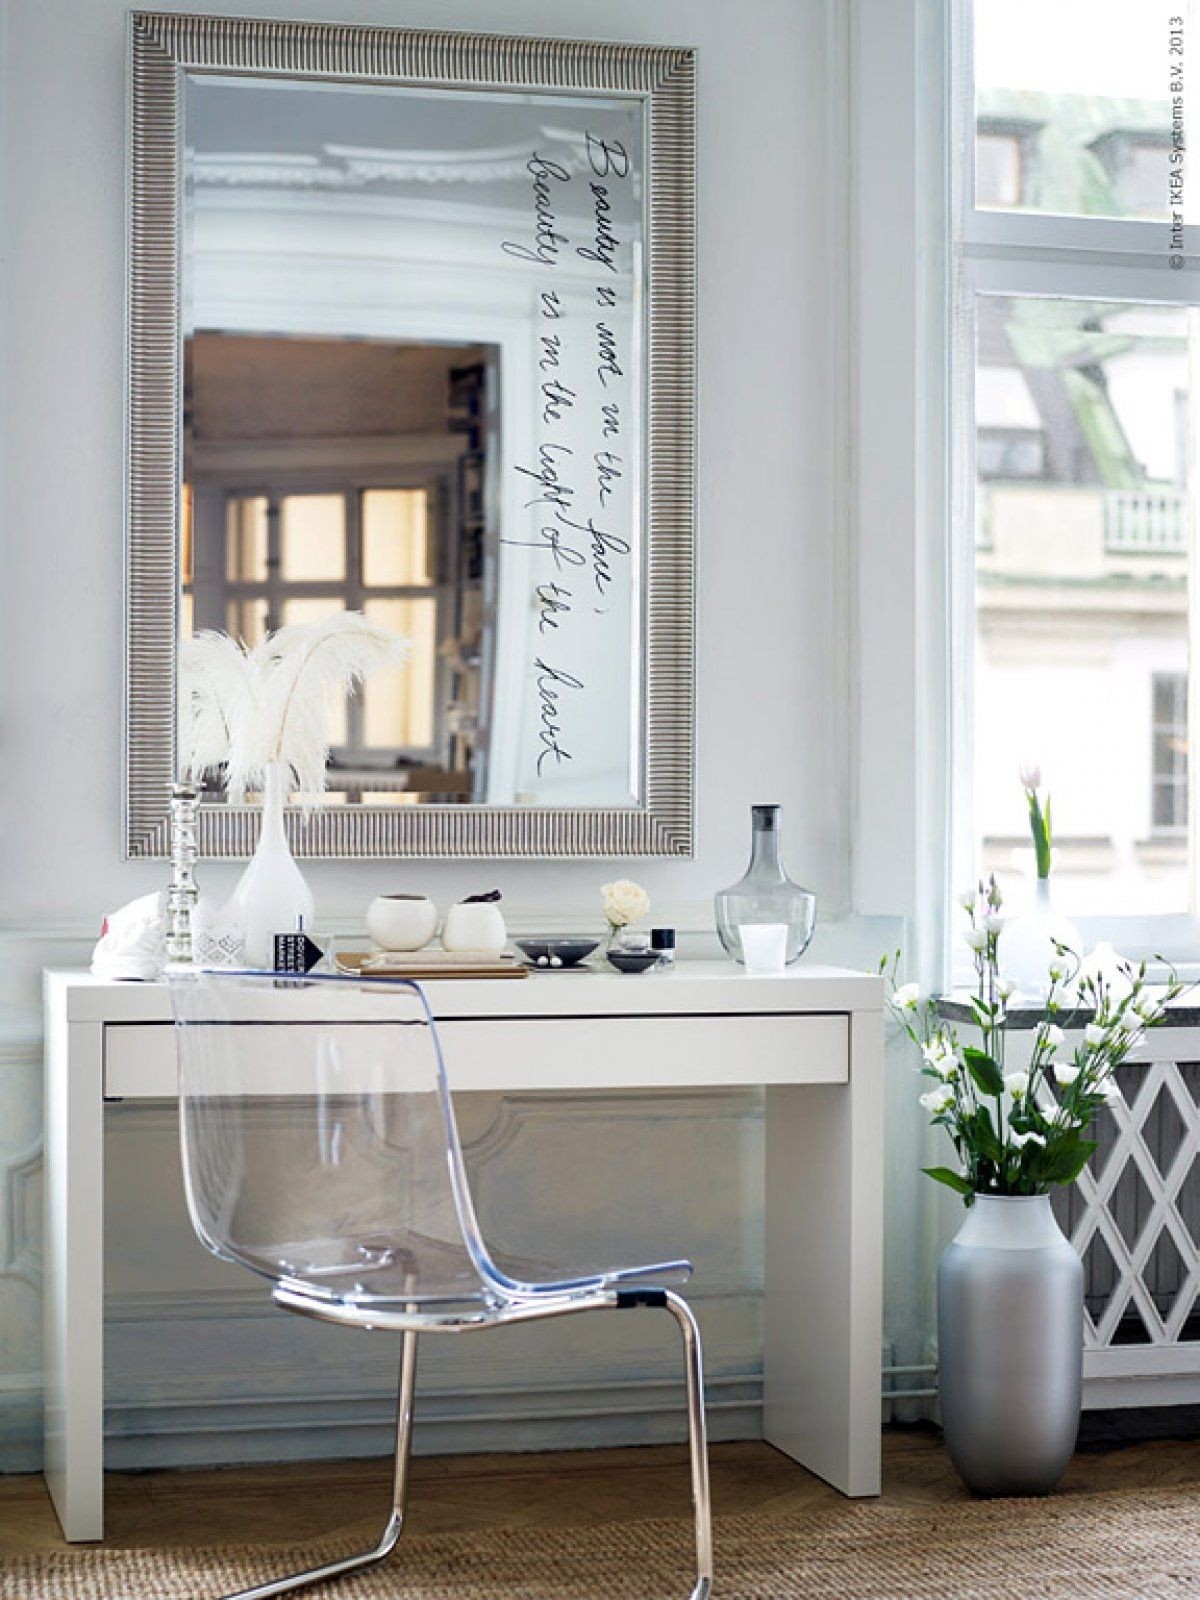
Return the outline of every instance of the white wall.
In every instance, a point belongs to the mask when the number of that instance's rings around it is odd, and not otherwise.
[[[844,617],[850,576],[843,492],[845,241],[837,232],[849,189],[845,104],[835,102],[846,59],[842,0],[612,0],[601,14],[575,0],[386,0],[226,0],[223,9],[255,15],[487,29],[694,45],[698,49],[699,352],[697,857],[691,862],[625,864],[649,889],[661,919],[707,929],[712,893],[744,870],[751,801],[783,802],[787,861],[832,916],[847,909],[850,874],[850,676]],[[124,0],[8,0],[3,39],[3,341],[0,380],[5,442],[0,481],[0,748],[0,1468],[35,1460],[38,1393],[38,968],[82,960],[102,912],[162,883],[162,867],[120,861]],[[379,1445],[390,1354],[264,1317],[247,1284],[200,1256],[181,1222],[169,1116],[155,1109],[117,1111],[108,1141],[112,1207],[130,1230],[107,1266],[115,1304],[109,1339],[119,1460],[216,1458],[234,1448],[225,1426],[238,1415],[259,1431],[239,1435],[244,1453]],[[665,1208],[676,1229],[675,1246],[700,1257],[699,1302],[714,1381],[716,1431],[755,1431],[761,1258],[759,1105],[754,1098],[683,1096],[651,1111],[605,1100],[552,1105],[528,1099],[476,1109],[477,1157],[495,1194],[528,1204],[535,1159],[621,1145],[643,1152],[644,1207],[631,1206],[627,1223]],[[423,1374],[434,1449],[553,1440],[540,1414],[561,1400],[596,1412],[560,1437],[651,1438],[677,1425],[670,1350],[609,1343],[607,1330],[511,1349],[480,1378],[453,1355]],[[345,926],[375,891],[419,884],[442,900],[494,884],[506,891],[518,926],[591,922],[606,864],[317,864],[308,869],[323,916]],[[894,934],[832,927],[820,936],[831,953],[867,962]],[[579,1243],[609,1201],[584,1186],[562,1227]],[[908,904],[881,873],[869,909],[886,912]],[[911,1187],[908,1133],[889,1158],[905,1193]],[[173,1227],[140,1237],[137,1216],[175,1210]],[[220,893],[237,869],[205,866],[204,886]],[[337,1396],[358,1431],[339,1431]]]

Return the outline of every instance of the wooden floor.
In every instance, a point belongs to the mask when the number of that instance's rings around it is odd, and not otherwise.
[[[139,1547],[251,1543],[286,1546],[298,1537],[353,1535],[372,1540],[386,1516],[389,1487],[387,1465],[374,1461],[112,1474],[107,1477],[109,1545]],[[409,1526],[412,1533],[478,1529],[502,1525],[571,1526],[688,1512],[685,1450],[672,1446],[534,1455],[424,1458],[414,1461]],[[715,1512],[719,1515],[779,1505],[818,1504],[835,1493],[766,1444],[750,1442],[714,1445],[711,1455]],[[1200,1483],[1200,1443],[1157,1442],[1078,1454],[1064,1484],[1065,1492]],[[896,1431],[885,1434],[885,1500],[943,1502],[965,1496],[939,1440],[925,1431]],[[0,1477],[0,1559],[19,1550],[44,1553],[64,1547],[40,1476]]]

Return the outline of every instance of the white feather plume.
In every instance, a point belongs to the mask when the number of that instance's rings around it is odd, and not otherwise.
[[[294,775],[296,788],[304,795],[315,795],[324,791],[330,715],[340,699],[374,673],[406,661],[409,651],[408,641],[356,612],[339,612],[312,624],[285,626],[263,640],[252,653],[262,691],[262,722],[269,734],[265,760],[282,762]]]
[[[181,755],[195,774],[224,764],[223,782],[231,798],[241,798],[248,789],[262,786],[265,766],[277,761],[289,769],[293,786],[309,801],[325,790],[331,713],[342,698],[375,672],[403,663],[408,657],[409,641],[354,612],[337,612],[315,623],[286,626],[267,636],[250,650],[223,633],[199,633],[181,648]]]
[[[256,686],[254,669],[242,645],[225,633],[204,630],[181,642],[179,653],[179,768],[183,777],[196,779],[225,765],[227,772],[236,765],[235,747],[245,765],[243,748],[256,719]]]

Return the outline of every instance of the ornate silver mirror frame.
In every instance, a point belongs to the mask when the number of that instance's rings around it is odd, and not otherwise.
[[[297,854],[323,858],[685,856],[692,854],[693,804],[694,61],[687,49],[136,12],[130,18],[129,263],[128,287],[126,752],[125,843],[130,858],[169,854],[168,796],[174,779],[179,497],[181,462],[181,115],[183,74],[196,71],[402,85],[605,94],[638,98],[644,103],[649,184],[646,310],[645,579],[643,803],[640,807],[330,806],[318,808],[292,835]],[[259,814],[253,806],[202,806],[198,847],[206,856],[242,856],[253,850]]]

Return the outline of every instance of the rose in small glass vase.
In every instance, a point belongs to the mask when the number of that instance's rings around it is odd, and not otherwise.
[[[968,1003],[980,1043],[965,1044],[914,984],[897,985],[898,955],[880,964],[889,986],[889,1007],[920,1051],[920,1072],[930,1083],[920,1102],[949,1140],[958,1162],[922,1170],[966,1199],[967,1219],[940,1259],[938,1270],[938,1389],[941,1417],[952,1459],[968,1486],[980,1494],[1042,1494],[1054,1487],[1073,1454],[1080,1416],[1083,1336],[1083,1267],[1078,1253],[1062,1233],[1051,1208],[1050,1191],[1077,1180],[1097,1146],[1087,1133],[1098,1114],[1123,1105],[1115,1071],[1185,989],[1167,962],[1168,980],[1152,988],[1145,964],[1121,963],[1115,974],[1083,972],[1072,950],[1059,945],[1047,968],[1045,998],[1020,1032],[1009,1011],[1016,986],[1001,977],[996,953],[1004,927],[1000,891],[993,877],[962,897],[976,981]],[[1011,1034],[1025,1044],[1017,1061],[1006,1058]]]
[[[608,929],[606,948],[611,949],[618,947],[626,937],[628,929],[647,915],[649,908],[649,896],[641,886],[630,880],[621,879],[602,887],[602,906]]]

